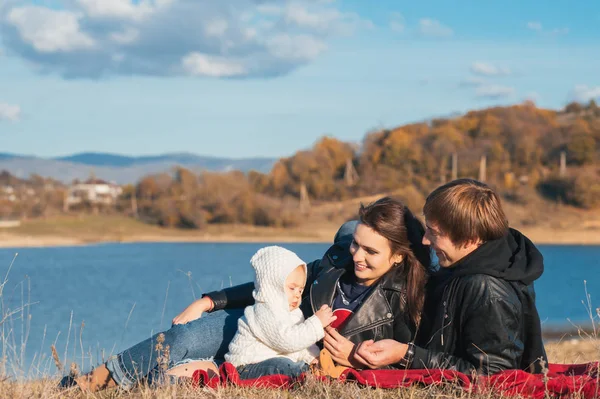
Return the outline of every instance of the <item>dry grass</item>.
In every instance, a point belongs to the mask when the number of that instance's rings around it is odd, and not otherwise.
[[[226,387],[217,389],[199,388],[183,385],[176,385],[153,389],[146,387],[140,387],[128,392],[117,389],[96,393],[84,393],[76,389],[61,391],[54,387],[55,382],[47,380],[28,383],[20,383],[6,382],[0,383],[0,398],[67,398],[128,399],[141,398],[145,399],[196,398],[219,399],[230,398],[269,399],[283,398],[292,399],[321,398],[325,399],[336,398],[362,398],[373,399],[396,398],[402,399],[457,398],[494,398],[493,393],[482,395],[472,395],[452,387],[444,387],[384,389],[361,388],[351,383],[343,384],[337,383],[327,384],[311,381],[291,390]]]
[[[504,398],[501,394],[492,391],[478,394],[471,393],[451,384],[425,387],[414,386],[409,388],[387,389],[364,388],[352,383],[321,383],[310,378],[303,384],[291,389],[264,389],[228,386],[216,389],[194,387],[185,383],[155,388],[142,385],[130,391],[112,389],[95,393],[85,393],[76,388],[65,390],[57,388],[58,376],[35,379],[36,380],[14,379],[5,377],[0,379],[0,398],[71,398],[75,399],[92,398],[102,399],[106,398],[123,399],[143,398],[148,399],[187,398],[208,398],[212,399],[233,398],[265,399],[274,398],[298,399],[313,398],[354,398],[377,399],[391,398],[410,399],[434,399],[453,398],[463,399]],[[600,359],[600,339],[587,339],[548,343],[547,348],[550,363],[581,363]]]
[[[440,399],[447,398],[470,399],[487,399],[504,398],[502,394],[492,391],[480,394],[474,394],[451,384],[425,387],[415,386],[409,388],[389,389],[362,388],[353,383],[322,383],[309,378],[306,383],[290,389],[264,389],[233,387],[223,387],[218,389],[198,388],[188,384],[170,385],[156,388],[142,385],[130,391],[111,389],[97,393],[85,393],[76,388],[65,390],[57,388],[57,384],[62,374],[66,372],[65,366],[62,365],[56,350],[52,352],[57,367],[54,376],[47,372],[30,375],[23,371],[15,370],[15,364],[20,364],[18,358],[25,348],[21,346],[18,351],[7,337],[11,336],[11,332],[5,330],[4,322],[14,316],[26,324],[29,315],[26,300],[20,309],[15,310],[5,309],[2,296],[12,264],[0,286],[0,303],[2,307],[0,322],[1,332],[0,341],[2,357],[0,357],[0,399],[23,398],[71,398],[75,399],[92,398],[102,399],[106,398],[123,399],[141,398],[147,399],[188,398],[208,398],[212,399],[233,398],[266,399],[275,398],[297,399],[314,398],[354,398],[377,399],[392,398],[409,399]],[[591,300],[586,291],[591,320],[594,327],[591,332],[579,331],[579,338],[568,338],[547,343],[546,348],[550,363],[582,363],[600,360],[600,331],[596,329],[597,321],[600,317],[600,308],[592,312]],[[158,354],[163,353],[168,358],[168,349],[161,346]],[[71,373],[78,373],[76,365],[70,364]],[[33,370],[48,370],[44,366]]]

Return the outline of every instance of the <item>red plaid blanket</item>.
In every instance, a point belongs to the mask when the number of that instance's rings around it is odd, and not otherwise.
[[[416,384],[429,385],[454,384],[459,387],[476,393],[494,391],[505,396],[512,396],[519,395],[532,398],[557,397],[570,396],[577,393],[581,398],[600,398],[600,362],[593,363],[568,365],[564,364],[550,364],[546,375],[530,374],[521,370],[507,370],[489,377],[478,376],[472,377],[459,372],[439,369],[425,370],[369,370],[359,371],[351,369],[346,370],[340,377],[339,381],[353,381],[363,386],[386,388],[408,387]],[[240,386],[249,386],[273,388],[289,388],[294,385],[304,382],[306,375],[295,378],[279,375],[266,376],[255,379],[241,380],[234,366],[225,362],[220,368],[218,377],[209,378],[207,372],[203,370],[196,370],[193,375],[193,382],[199,386],[207,386],[215,388],[229,384]],[[327,381],[323,376],[322,380]]]

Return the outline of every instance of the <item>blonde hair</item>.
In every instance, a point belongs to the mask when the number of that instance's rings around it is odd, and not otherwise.
[[[435,189],[427,198],[423,210],[426,220],[435,223],[443,233],[447,234],[452,242],[456,245],[461,245],[469,242],[488,241],[500,238],[508,232],[508,221],[502,208],[500,198],[494,190],[485,184],[473,179],[457,179]]]

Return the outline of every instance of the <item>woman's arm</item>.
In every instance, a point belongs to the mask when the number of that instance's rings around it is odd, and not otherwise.
[[[173,325],[180,324],[185,324],[189,322],[197,319],[201,317],[202,313],[210,311],[213,309],[214,305],[212,301],[209,297],[204,297],[193,302],[182,312],[174,318],[173,317],[172,323]]]
[[[211,299],[215,306],[210,310],[212,311],[236,308],[244,308],[254,304],[253,292],[254,288],[254,282],[249,282],[247,283],[203,294],[202,297],[207,297]],[[319,265],[321,260],[316,260],[307,264],[307,286],[312,283],[320,271]]]
[[[213,311],[231,308],[243,308],[254,304],[254,299],[252,295],[254,288],[254,282],[247,283],[224,289],[218,291],[214,291],[204,294],[203,297],[209,297],[214,303]],[[349,243],[352,239],[352,233],[356,225],[356,221],[351,221],[343,224],[334,237],[334,245],[339,244],[349,247]],[[310,287],[321,271],[321,258],[307,264],[307,280],[306,287]],[[325,257],[333,247],[332,245],[326,253]]]
[[[249,282],[247,283],[203,294],[202,298],[208,297],[214,304],[212,311],[220,310],[224,309],[241,308],[254,304],[254,299],[252,295],[254,288],[254,282]]]
[[[249,282],[243,284],[203,294],[201,299],[195,301],[191,304],[180,314],[173,319],[173,324],[183,324],[201,317],[202,313],[226,309],[243,308],[254,304],[253,292],[254,288],[254,282]],[[338,231],[334,239],[334,244],[349,240],[356,223],[356,221],[344,223]],[[310,287],[321,271],[321,260],[319,259],[307,264],[307,281],[306,286]],[[326,253],[330,251],[331,247]]]

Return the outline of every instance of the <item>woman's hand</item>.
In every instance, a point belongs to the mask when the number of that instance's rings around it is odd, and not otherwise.
[[[212,309],[213,303],[211,299],[207,297],[204,297],[197,300],[192,303],[181,313],[172,320],[172,325],[181,324],[185,324],[194,320],[200,318],[203,313]]]
[[[366,365],[370,368],[375,369],[390,365],[399,363],[406,353],[408,349],[408,345],[391,339],[385,339],[378,341],[368,340],[360,343],[354,354],[354,359]]]
[[[363,365],[353,358],[353,352],[356,345],[346,338],[339,334],[337,330],[331,327],[326,327],[325,329],[324,346],[330,353],[336,364],[348,367],[361,368]]]

